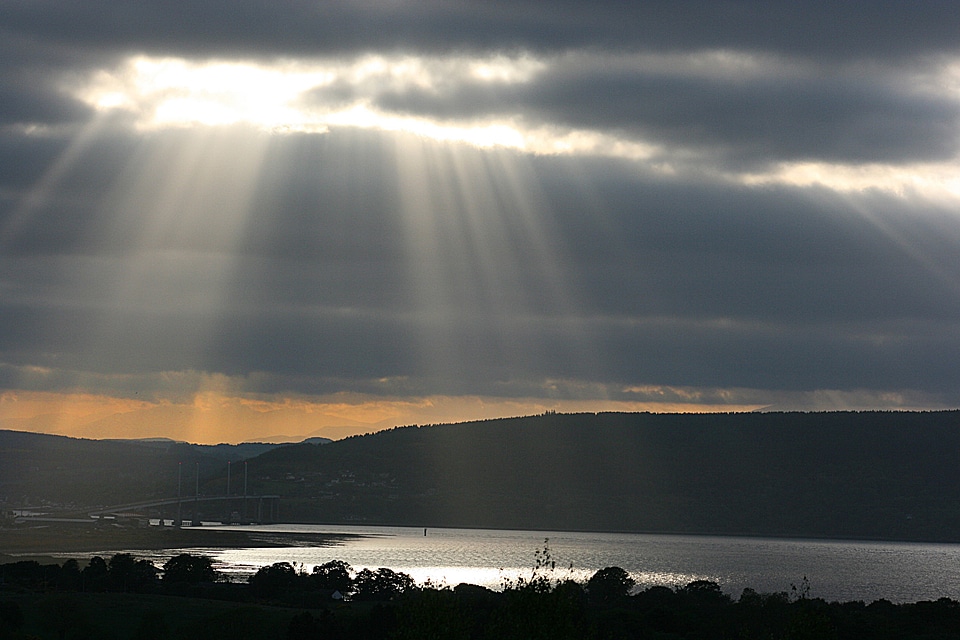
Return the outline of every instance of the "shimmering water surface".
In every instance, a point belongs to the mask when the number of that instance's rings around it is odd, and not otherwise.
[[[546,538],[551,558],[556,562],[555,577],[585,580],[598,569],[616,565],[629,571],[641,587],[656,585],[676,586],[700,579],[716,581],[728,593],[737,598],[746,586],[765,593],[787,591],[807,578],[810,596],[839,601],[888,599],[899,603],[948,597],[960,600],[960,544],[895,543],[698,536],[449,529],[417,529],[413,528],[306,525],[277,525],[254,527],[229,527],[259,531],[351,534],[360,536],[332,546],[186,550],[213,556],[223,570],[238,579],[276,561],[302,564],[305,570],[334,559],[346,561],[356,569],[385,567],[408,573],[418,582],[430,581],[452,586],[465,581],[499,589],[504,581],[530,577],[537,551],[543,549]]]

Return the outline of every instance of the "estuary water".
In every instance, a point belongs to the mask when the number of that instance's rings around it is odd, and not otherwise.
[[[465,582],[500,589],[505,581],[531,577],[537,552],[546,546],[555,565],[552,576],[586,581],[599,568],[616,565],[630,572],[641,588],[655,585],[680,586],[695,580],[714,580],[730,595],[737,598],[746,586],[762,593],[790,591],[792,585],[802,589],[805,577],[810,596],[833,601],[872,601],[883,598],[896,602],[911,602],[948,597],[960,600],[960,544],[810,540],[734,537],[457,529],[417,528],[308,525],[276,525],[229,528],[269,532],[336,533],[359,536],[326,547],[299,546],[278,548],[188,549],[215,558],[221,570],[238,580],[273,562],[295,562],[309,572],[313,566],[336,559],[347,562],[356,570],[384,567],[410,574],[417,581],[452,586]]]

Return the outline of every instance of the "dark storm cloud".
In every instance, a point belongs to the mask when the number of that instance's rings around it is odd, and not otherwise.
[[[955,133],[960,125],[960,100],[902,87],[887,77],[839,73],[825,79],[814,74],[787,78],[765,75],[759,78],[688,76],[627,69],[609,69],[603,60],[582,64],[574,60],[560,62],[528,83],[509,85],[475,82],[438,91],[418,88],[383,92],[376,101],[385,110],[448,119],[517,116],[533,124],[548,123],[579,129],[604,131],[652,142],[708,152],[728,162],[774,162],[788,160],[818,160],[848,162],[901,162],[946,160],[956,155],[960,141]]]
[[[69,137],[62,135],[25,135],[9,131],[0,133],[0,251],[5,255],[54,255],[80,253],[113,253],[126,251],[138,228],[116,224],[109,229],[103,227],[110,221],[102,208],[104,198],[135,154],[139,142],[127,132],[112,132],[108,129],[86,144],[79,145],[78,161],[70,163],[69,170],[58,174],[53,184],[45,185],[45,177],[52,172],[59,158],[67,154],[71,146]]]
[[[547,188],[563,237],[570,239],[574,259],[588,279],[584,292],[591,304],[613,314],[729,316],[776,320],[780,322],[879,318],[913,314],[947,320],[960,316],[959,281],[947,266],[960,261],[960,233],[952,209],[923,201],[874,192],[845,198],[824,190],[781,187],[754,188],[631,179],[612,162],[598,162],[594,168],[603,216],[590,216],[587,201],[553,181]],[[597,231],[612,223],[615,232],[607,234]],[[611,254],[611,247],[620,245],[621,253]]]
[[[960,264],[960,232],[953,212],[923,199],[875,193],[848,195],[786,186],[758,188],[645,177],[628,161],[533,158],[524,191],[545,194],[527,222],[509,207],[467,212],[465,202],[425,212],[428,228],[450,231],[435,253],[412,253],[395,166],[382,156],[390,134],[326,134],[275,139],[234,262],[229,284],[216,306],[188,302],[204,298],[204,269],[178,271],[186,251],[215,255],[222,243],[218,231],[168,235],[154,263],[174,292],[140,290],[135,301],[116,297],[127,273],[137,270],[136,237],[106,232],[137,220],[136,211],[97,214],[65,198],[24,230],[32,243],[0,260],[3,307],[0,317],[0,362],[135,376],[158,371],[206,371],[238,376],[259,372],[249,390],[315,393],[335,391],[526,394],[547,379],[590,380],[609,385],[656,384],[784,390],[916,388],[950,398],[960,379],[955,363],[960,354],[960,282],[948,265]],[[558,303],[544,274],[534,239],[558,262],[570,307]],[[470,217],[490,223],[460,230],[502,263],[493,265],[450,242]],[[129,154],[122,145],[93,147],[94,166],[113,167]],[[462,158],[508,159],[516,153],[462,148]],[[443,291],[423,290],[416,273],[436,272]],[[41,232],[68,223],[70,232],[57,239]],[[499,245],[501,224],[516,247]],[[574,171],[582,177],[579,185],[564,178]],[[387,377],[405,381],[392,385],[376,382]],[[192,225],[175,217],[167,225]]]
[[[788,81],[772,78],[745,82],[661,77],[625,78],[600,75],[589,78],[562,78],[544,89],[542,110],[579,126],[630,130],[659,143],[675,144],[714,151],[723,156],[771,161],[810,159],[847,162],[894,162],[947,159],[956,155],[957,143],[950,134],[960,122],[960,105],[955,101],[924,95],[912,95],[892,86],[878,86],[845,79]]]
[[[931,79],[960,48],[955,2],[796,3],[792,2],[347,2],[343,3],[8,1],[0,12],[0,387],[73,388],[85,377],[120,386],[168,371],[220,373],[246,380],[245,391],[317,393],[336,392],[574,396],[593,383],[614,389],[646,384],[789,391],[918,389],[940,402],[959,403],[960,231],[954,208],[917,192],[835,192],[823,187],[751,186],[703,179],[710,172],[800,159],[858,164],[953,160],[957,154],[959,101]],[[142,132],[124,121],[94,116],[68,90],[97,69],[114,69],[129,54],[230,58],[337,57],[401,51],[412,54],[534,54],[547,65],[526,83],[479,83],[452,76],[429,92],[337,81],[306,96],[307,104],[340,107],[365,99],[386,110],[452,122],[508,115],[522,124],[596,131],[663,146],[661,161],[696,155],[699,170],[663,176],[641,162],[482,150],[416,140],[422,166],[402,154],[401,134],[334,129],[328,134],[271,136],[246,130],[251,146],[196,145],[190,130]],[[637,65],[635,53],[686,53],[708,50],[757,55],[766,67],[744,74]],[[197,188],[210,206],[192,204],[176,188],[195,177],[176,163],[191,156],[197,170],[230,167],[244,147],[264,151],[255,186],[211,178]],[[250,187],[249,208],[228,209],[230,191]],[[404,184],[411,166],[428,167],[420,185]],[[32,367],[49,368],[50,375],[23,376]],[[455,163],[471,169],[451,182]]]
[[[360,379],[377,375],[379,352],[390,353],[390,374],[406,371],[421,379],[436,377],[431,388],[451,393],[490,392],[505,379],[535,380],[567,376],[623,384],[640,379],[673,384],[816,389],[824,385],[934,388],[944,391],[958,378],[949,364],[960,352],[960,337],[953,323],[960,314],[960,281],[943,265],[960,264],[960,238],[950,210],[925,202],[876,193],[851,197],[787,187],[752,189],[719,184],[671,183],[637,177],[628,163],[543,158],[534,164],[538,183],[529,187],[547,194],[543,210],[553,235],[547,252],[558,259],[575,305],[571,318],[558,310],[537,270],[536,251],[516,256],[515,297],[528,302],[524,309],[511,309],[482,294],[483,284],[449,266],[472,261],[468,255],[416,255],[413,260],[446,273],[452,319],[438,326],[428,312],[420,314],[404,254],[395,200],[375,192],[393,187],[385,175],[365,183],[365,206],[348,237],[370,236],[374,252],[357,261],[333,249],[285,260],[262,272],[278,279],[252,287],[252,309],[289,308],[297,315],[284,330],[265,330],[253,313],[221,352],[241,354],[240,344],[258,344],[267,335],[276,347],[259,351],[272,372],[285,373],[288,361],[338,363],[352,353],[349,374]],[[313,208],[303,196],[298,207],[271,208],[276,231],[270,242],[274,256],[304,235],[320,238],[319,229],[337,227],[345,210],[326,202],[319,188]],[[309,298],[313,286],[317,302],[335,300],[344,308],[365,309],[386,324],[346,323],[339,331],[297,309]],[[458,376],[442,378],[420,353],[423,336],[445,346],[463,366]],[[291,172],[273,190],[278,194],[323,172],[323,155]],[[578,189],[559,177],[570,172],[573,163],[602,196],[588,203]],[[317,335],[350,347],[335,353],[316,346]],[[439,213],[446,219],[463,219],[467,213],[448,208]],[[334,136],[325,152],[343,158]],[[502,211],[483,211],[481,217],[493,221]],[[360,169],[348,164],[333,171],[347,173]]]
[[[434,90],[352,86],[342,80],[313,91],[305,100],[331,109],[365,97],[389,111],[447,119],[510,116],[531,127],[545,125],[598,131],[667,147],[668,153],[695,151],[731,168],[784,161],[818,161],[854,163],[940,161],[957,155],[960,101],[941,87],[921,86],[914,76],[938,72],[945,56],[960,50],[960,33],[952,4],[879,2],[855,6],[785,2],[594,3],[590,2],[530,3],[405,2],[291,3],[213,2],[120,3],[116,2],[9,2],[0,7],[0,28],[10,36],[0,48],[0,123],[53,124],[90,118],[90,109],[62,90],[67,80],[90,74],[91,70],[134,53],[223,58],[240,55],[249,57],[338,56],[401,50],[413,54],[563,53],[527,84],[450,82]],[[632,52],[683,53],[706,50],[769,56],[763,73],[686,72],[638,68],[615,56]]]
[[[67,140],[51,137],[28,137],[20,133],[0,132],[0,188],[22,190],[28,189],[41,179],[48,167],[64,150],[68,143]]]
[[[12,77],[0,75],[0,126],[13,123],[34,124],[54,124],[82,122],[91,117],[92,112],[87,106],[76,100],[64,98],[60,92],[48,88],[35,86],[32,79],[21,77]]]
[[[954,50],[959,41],[955,4],[946,0],[907,4],[893,0],[858,3],[728,0],[626,2],[583,0],[545,3],[531,0],[472,2],[403,1],[281,2],[212,0],[204,3],[181,1],[128,3],[117,0],[11,0],[0,6],[0,23],[12,31],[44,39],[99,48],[199,54],[250,55],[345,53],[374,50],[405,50],[428,51],[515,49],[552,51],[588,47],[623,50],[663,49],[676,50],[731,48],[833,58],[900,57]]]
[[[597,338],[606,359],[608,380],[620,382],[644,378],[652,372],[665,384],[726,387],[732,384],[747,388],[777,390],[857,389],[924,389],[938,394],[950,404],[960,400],[955,391],[958,379],[950,360],[960,346],[960,336],[951,324],[905,323],[886,326],[882,323],[830,323],[821,325],[715,326],[682,326],[670,321],[644,326],[602,327]]]
[[[76,65],[78,61],[59,51],[57,47],[45,47],[5,33],[0,23],[0,83],[0,129],[12,124],[31,125],[53,125],[83,122],[92,117],[92,111],[88,106],[68,95],[57,84],[62,78],[62,68]]]

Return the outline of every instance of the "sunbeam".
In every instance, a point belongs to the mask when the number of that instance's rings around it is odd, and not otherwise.
[[[80,131],[69,137],[64,149],[29,189],[25,193],[19,194],[16,205],[0,226],[0,246],[9,250],[15,245],[24,226],[28,224],[33,216],[48,207],[56,206],[56,197],[71,197],[60,193],[64,179],[74,171],[82,160],[89,147],[101,134],[110,118],[108,114],[102,114],[81,127]],[[36,133],[40,137],[47,137],[40,133]]]
[[[714,32],[710,37],[669,31],[672,44],[619,31],[633,13],[599,5],[570,22],[561,14],[530,32],[526,10],[498,15],[451,6],[425,23],[416,2],[387,9],[364,8],[357,25],[396,16],[396,33],[329,27],[357,7],[302,12],[281,31],[266,32],[245,13],[210,23],[209,42],[145,13],[142,44],[114,32],[79,30],[68,38],[47,21],[3,23],[0,113],[0,385],[21,392],[66,394],[82,405],[117,406],[117,425],[139,412],[151,426],[169,421],[183,437],[267,429],[280,429],[279,415],[301,434],[315,428],[369,430],[409,421],[574,409],[702,410],[788,406],[943,407],[956,403],[960,279],[956,275],[960,73],[956,48],[917,36],[886,51],[875,37],[806,45],[806,32],[786,46]],[[21,2],[0,20],[50,10]],[[438,39],[425,33],[469,17]],[[64,406],[70,430],[87,423]],[[602,37],[590,26],[596,18],[613,29]]]
[[[432,376],[445,379],[465,362],[481,363],[490,370],[491,380],[507,384],[523,370],[537,369],[546,352],[560,344],[589,371],[590,349],[585,337],[573,323],[558,318],[577,317],[575,282],[577,278],[563,268],[563,245],[554,234],[548,200],[541,195],[537,177],[509,150],[482,152],[463,145],[443,145],[417,137],[397,137],[396,156],[400,210],[403,223],[410,288],[416,300],[421,326],[422,361],[430,368]],[[562,335],[562,340],[543,340],[542,329]]]

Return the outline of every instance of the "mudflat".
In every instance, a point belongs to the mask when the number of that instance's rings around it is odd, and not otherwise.
[[[55,558],[60,554],[93,553],[194,548],[233,548],[307,546],[333,546],[354,536],[339,534],[318,534],[261,532],[202,528],[148,527],[121,527],[112,525],[96,526],[20,525],[0,528],[0,562],[7,562],[33,555]]]

